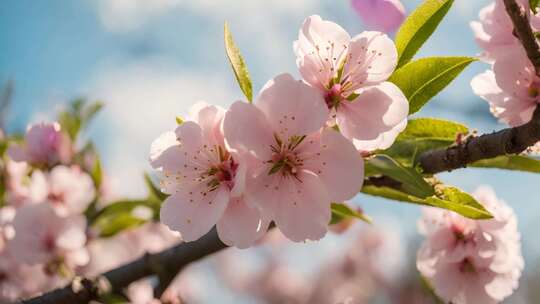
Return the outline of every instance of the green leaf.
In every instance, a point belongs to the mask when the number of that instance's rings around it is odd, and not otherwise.
[[[454,187],[444,187],[439,195],[431,197],[426,199],[426,202],[432,206],[450,210],[469,218],[476,219],[488,219],[493,217],[487,210],[470,195]]]
[[[420,48],[433,33],[452,5],[454,1],[452,0],[426,0],[410,14],[401,26],[396,35],[395,41],[398,54],[398,68],[409,62]]]
[[[529,4],[531,9],[534,14],[537,14],[538,10],[537,11],[539,4],[540,6],[540,0],[529,0]]]
[[[99,188],[101,185],[103,177],[103,172],[101,162],[99,157],[96,153],[95,155],[96,159],[95,160],[94,165],[91,172],[91,176],[93,180],[96,187],[97,188]]]
[[[225,23],[224,28],[224,36],[226,53],[238,83],[243,93],[250,103],[252,102],[252,85],[250,77],[245,63],[240,51],[236,45],[231,34],[227,23]]]
[[[149,191],[150,198],[154,198],[160,201],[161,202],[165,200],[168,196],[168,195],[162,192],[159,188],[155,186],[149,175],[146,173],[144,173],[144,177],[145,183],[146,184]]]
[[[407,140],[414,140],[419,138],[424,139],[431,139],[451,141],[453,142],[458,134],[467,134],[469,131],[465,125],[455,122],[446,120],[431,118],[418,118],[416,119],[410,119],[405,130],[397,137],[396,141]]]
[[[510,170],[522,171],[536,173],[540,173],[540,160],[531,157],[519,155],[507,155],[505,156],[500,156],[493,158],[489,159],[481,160],[469,165],[469,166],[473,167],[486,168],[494,168]]]
[[[409,114],[417,113],[427,102],[445,88],[449,84],[472,62],[478,59],[470,57],[427,57],[409,63],[394,72],[389,81],[397,85],[405,95],[409,101]]]
[[[434,189],[430,184],[426,182],[420,173],[413,168],[408,168],[402,165],[387,155],[381,155],[377,155],[366,162],[366,176],[374,175],[378,174],[387,176],[401,183],[401,188],[407,193],[422,198],[428,197],[434,194]]]
[[[330,224],[336,224],[344,220],[352,218],[361,220],[371,224],[372,222],[371,218],[364,214],[360,212],[354,210],[345,204],[341,203],[331,203],[332,218]]]
[[[409,120],[407,127],[398,137],[391,147],[383,151],[379,151],[380,154],[384,154],[393,158],[402,164],[411,167],[416,164],[419,156],[426,151],[436,149],[447,147],[455,143],[458,134],[466,135],[469,131],[467,127],[458,123],[445,120],[430,118],[420,118]]]
[[[95,102],[87,105],[85,99],[79,98],[72,101],[69,107],[65,110],[59,113],[58,120],[64,131],[67,132],[71,139],[75,141],[80,131],[84,128],[88,126],[90,122],[101,109],[102,109],[103,105],[101,102]]]
[[[180,116],[176,116],[176,122],[178,125],[182,125],[184,122],[184,121]]]
[[[138,217],[138,216],[132,212],[138,207],[143,207],[150,208],[153,213],[152,218],[157,220],[159,212],[160,204],[151,200],[122,200],[110,204],[98,212],[90,221],[90,225],[99,232],[101,237],[108,237],[129,228],[132,228],[147,222],[148,219]]]
[[[455,187],[441,186],[437,194],[431,196],[423,199],[396,189],[385,187],[379,187],[371,185],[366,185],[362,188],[362,192],[369,195],[376,196],[398,201],[446,209],[457,213],[465,217],[476,219],[487,219],[492,218],[492,215],[479,203],[471,196]]]

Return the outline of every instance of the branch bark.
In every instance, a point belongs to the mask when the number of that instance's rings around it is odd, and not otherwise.
[[[539,107],[537,107],[530,122],[518,127],[504,129],[494,133],[471,138],[463,143],[444,149],[434,150],[426,152],[420,156],[420,164],[425,173],[433,174],[465,167],[469,164],[479,160],[492,158],[498,156],[509,154],[518,154],[540,141],[540,112]],[[537,42],[528,18],[529,14],[526,9],[522,7],[514,0],[503,0],[507,12],[514,26],[514,32],[520,41],[529,59],[535,68],[536,74],[540,76],[540,47]]]
[[[151,275],[155,275],[155,265],[159,264],[161,269],[166,269],[167,272],[176,274],[187,265],[204,257],[221,250],[227,247],[219,238],[215,229],[214,229],[196,242],[182,243],[159,253],[153,254],[148,254],[136,260],[125,265],[107,272],[94,279],[84,278],[77,278],[64,288],[57,289],[34,298],[17,302],[17,304],[62,304],[87,303],[92,300],[96,300],[102,295],[111,292],[121,293],[123,289],[133,282]]]

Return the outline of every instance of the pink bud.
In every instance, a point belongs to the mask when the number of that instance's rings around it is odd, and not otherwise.
[[[362,20],[365,25],[368,29],[386,32],[395,32],[404,20],[406,16],[406,12],[402,3],[398,0],[350,0],[353,7]]]

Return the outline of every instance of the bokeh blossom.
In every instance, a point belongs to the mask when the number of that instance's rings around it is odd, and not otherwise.
[[[420,232],[425,235],[426,239],[417,255],[417,266],[422,275],[428,280],[437,295],[446,302],[451,302],[456,304],[477,303],[498,303],[513,293],[517,287],[524,265],[521,249],[520,235],[517,229],[517,220],[513,210],[502,201],[497,198],[491,188],[481,187],[473,194],[495,218],[487,220],[471,220],[449,211],[437,209],[425,209],[422,219],[419,224]]]
[[[29,126],[24,139],[24,143],[10,146],[7,154],[15,161],[23,161],[38,166],[51,166],[60,163],[67,163],[71,158],[73,153],[72,148],[71,141],[68,135],[63,131],[58,123],[40,123]]]
[[[404,20],[406,16],[406,12],[404,7],[400,0],[352,0],[351,5],[355,11],[360,17],[367,29],[391,33],[396,31]]]

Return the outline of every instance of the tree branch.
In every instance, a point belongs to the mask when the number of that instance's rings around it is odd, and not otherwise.
[[[533,31],[530,25],[528,9],[521,6],[514,0],[503,0],[507,13],[511,19],[514,26],[514,32],[520,41],[526,52],[527,56],[535,68],[536,74],[540,76],[540,49]]]
[[[494,133],[470,138],[465,142],[445,149],[433,150],[426,152],[420,156],[420,163],[425,173],[432,174],[465,167],[469,164],[480,160],[508,154],[518,154],[540,141],[540,112],[539,107],[537,107],[530,122],[518,127],[504,129]],[[504,0],[505,6],[514,26],[514,32],[524,48],[529,59],[534,66],[537,75],[540,75],[540,48],[529,22],[528,13],[525,9],[517,4],[515,0]]]
[[[196,242],[182,243],[159,253],[153,254],[148,254],[136,260],[125,265],[107,272],[95,279],[83,278],[78,278],[65,287],[51,291],[40,296],[27,300],[23,300],[15,303],[22,304],[62,304],[87,303],[92,300],[96,300],[101,295],[111,292],[121,293],[130,283],[154,274],[155,265],[159,264],[161,269],[166,269],[168,272],[176,274],[187,265],[202,258],[227,247],[220,240],[215,229],[214,229]]]

